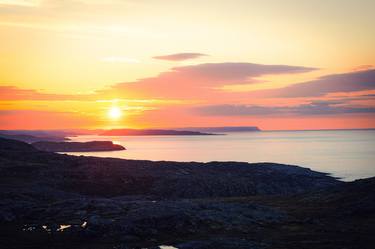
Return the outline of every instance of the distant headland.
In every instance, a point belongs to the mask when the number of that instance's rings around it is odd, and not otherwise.
[[[201,132],[247,132],[260,131],[262,130],[255,126],[223,126],[219,127],[194,127],[178,128],[175,130],[185,130]]]
[[[139,136],[160,135],[174,135],[179,136],[184,135],[182,136],[203,135],[218,135],[216,134],[199,132],[199,131],[178,130],[174,130],[154,129],[111,129],[113,130],[108,130],[101,133],[98,135],[107,136]]]

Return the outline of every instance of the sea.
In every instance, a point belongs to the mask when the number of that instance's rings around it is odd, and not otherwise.
[[[112,141],[123,146],[127,149],[123,151],[67,153],[73,155],[81,155],[103,157],[160,161],[181,161],[185,162],[196,161],[200,162],[219,161],[240,161],[252,163],[261,162],[270,162],[301,166],[317,171],[328,173],[345,181],[371,177],[375,176],[375,130],[320,130],[318,131],[271,131],[249,132],[231,132],[224,135],[203,136],[110,136],[86,135],[70,137],[72,141],[82,142],[89,141]]]

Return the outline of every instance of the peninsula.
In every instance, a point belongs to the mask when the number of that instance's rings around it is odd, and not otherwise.
[[[124,150],[126,149],[122,146],[117,144],[113,144],[113,142],[111,141],[100,141],[80,142],[56,142],[42,141],[38,142],[32,143],[33,146],[38,149],[43,151],[58,152],[87,152],[108,151]]]
[[[206,133],[195,131],[179,130],[175,130],[153,129],[111,129],[113,130],[108,130],[101,133],[100,134],[100,135],[105,136],[148,136],[165,135],[186,136],[207,135],[215,135],[217,134]]]

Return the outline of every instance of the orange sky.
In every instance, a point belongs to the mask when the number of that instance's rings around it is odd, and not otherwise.
[[[236,0],[232,1],[158,0],[150,1],[136,0],[0,0],[0,129],[116,128],[121,127],[143,128],[150,127],[166,128],[200,126],[258,126],[262,129],[323,129],[346,128],[375,128],[375,19],[373,13],[375,2],[371,0],[323,1]]]

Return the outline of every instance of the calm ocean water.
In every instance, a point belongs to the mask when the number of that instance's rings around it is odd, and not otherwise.
[[[375,130],[333,130],[328,131],[279,131],[245,132],[228,133],[227,135],[209,136],[84,136],[72,137],[72,141],[77,141],[110,140],[127,148],[125,151],[99,152],[68,153],[74,155],[86,155],[102,157],[113,157],[131,159],[158,160],[187,161],[198,161],[202,162],[217,161],[273,162],[296,165],[310,168],[317,171],[330,173],[334,176],[340,177],[344,180],[350,180],[375,176]]]

